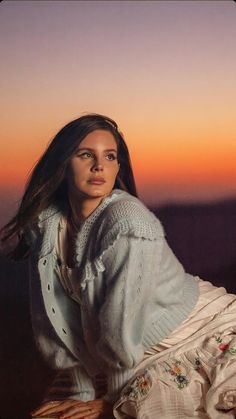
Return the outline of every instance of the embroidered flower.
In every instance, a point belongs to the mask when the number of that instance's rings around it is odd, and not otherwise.
[[[195,370],[200,371],[200,370],[202,366],[201,362],[198,356],[196,359],[195,357]]]
[[[184,369],[181,364],[181,361],[175,360],[173,360],[169,365],[166,361],[165,364],[166,364],[164,368],[166,370],[164,371],[168,373],[173,377],[172,381],[176,383],[176,384],[179,389],[183,389],[185,387],[189,384],[189,381],[184,371]]]
[[[222,338],[218,337],[220,336],[215,336],[215,341],[219,344],[218,347],[222,352],[222,354],[220,356],[224,355],[228,353],[232,355],[236,355],[236,347],[230,347],[230,345],[229,343],[223,342]]]
[[[180,374],[181,372],[181,368],[177,367],[174,367],[174,371],[176,374]]]
[[[226,344],[222,343],[219,345],[219,349],[222,351],[224,351],[228,349],[229,345],[230,344]]]
[[[124,389],[123,393],[122,391],[122,396],[125,396],[131,398],[129,399],[137,400],[147,395],[152,385],[152,380],[150,375],[147,370],[142,373],[139,373],[134,379],[128,387]]]

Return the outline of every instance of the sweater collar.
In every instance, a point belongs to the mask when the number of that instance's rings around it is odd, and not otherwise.
[[[38,226],[40,230],[43,235],[41,247],[39,251],[39,258],[45,257],[45,256],[53,251],[56,242],[59,222],[62,216],[68,213],[68,207],[64,214],[56,205],[52,205],[42,211],[38,218]],[[82,259],[87,242],[89,234],[94,223],[104,209],[119,195],[125,193],[124,191],[118,189],[114,189],[109,196],[105,197],[94,211],[84,221],[79,229],[77,238],[76,243],[76,263],[79,265]]]

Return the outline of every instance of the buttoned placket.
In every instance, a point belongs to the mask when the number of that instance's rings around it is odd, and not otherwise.
[[[61,339],[73,354],[79,359],[80,349],[78,345],[75,344],[76,340],[73,333],[70,329],[67,323],[64,319],[62,312],[55,298],[54,289],[53,278],[53,270],[56,262],[55,254],[56,253],[52,252],[38,261],[40,274],[42,291],[44,300],[45,308],[48,316],[56,332]],[[48,269],[52,271],[47,272]]]

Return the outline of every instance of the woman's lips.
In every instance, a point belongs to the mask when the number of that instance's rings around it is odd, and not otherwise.
[[[91,178],[93,179],[89,179],[88,182],[88,183],[98,185],[104,184],[105,182],[106,181],[102,178]]]

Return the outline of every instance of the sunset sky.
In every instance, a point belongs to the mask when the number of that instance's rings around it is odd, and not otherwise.
[[[0,222],[5,221],[16,207],[16,200],[20,197],[29,172],[50,140],[64,124],[86,112],[93,112],[105,114],[115,119],[124,135],[130,150],[139,192],[142,199],[148,204],[160,205],[173,202],[191,202],[208,201],[236,196],[236,51],[235,47],[236,31],[236,4],[233,0],[215,1],[18,1],[2,1],[0,9],[1,69],[1,125],[0,196],[2,204]]]

